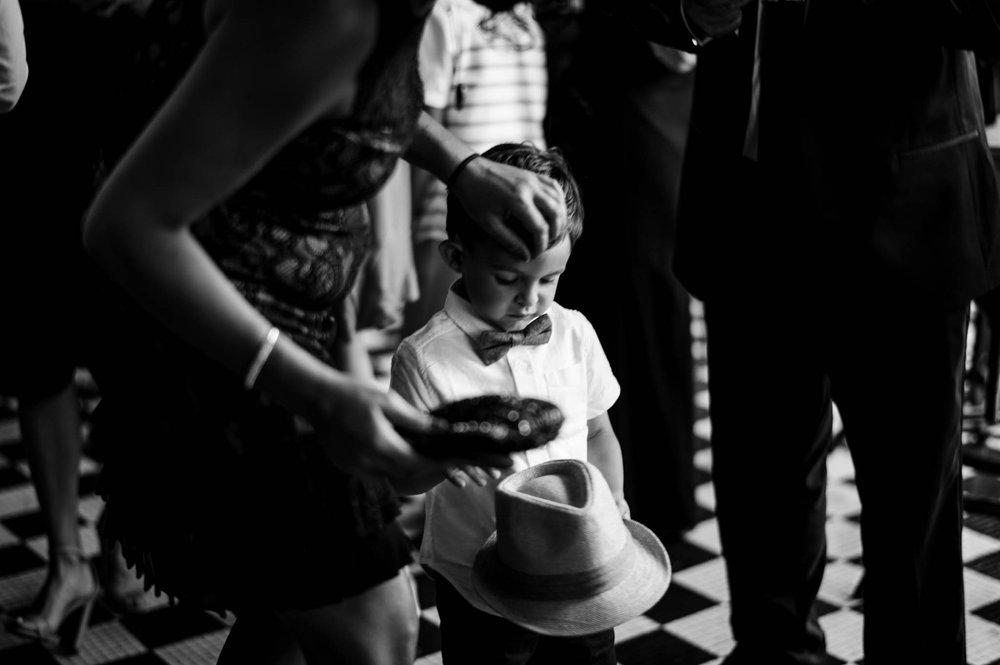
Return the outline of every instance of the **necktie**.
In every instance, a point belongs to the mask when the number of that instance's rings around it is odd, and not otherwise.
[[[774,84],[776,79],[787,78],[794,69],[796,61],[800,56],[795,46],[808,10],[808,0],[760,0],[757,16],[754,61],[752,80],[751,105],[744,142],[744,156],[755,161],[759,158],[758,147],[761,117],[761,97],[762,75],[765,70],[771,83],[768,100],[772,110],[780,110],[784,100],[778,102]],[[776,83],[779,91],[789,82]]]
[[[485,331],[481,333],[476,346],[476,353],[486,365],[490,365],[505,356],[512,347],[520,344],[531,345],[539,345],[547,343],[550,339],[552,327],[550,317],[546,314],[535,319],[522,330],[509,332],[499,331]]]

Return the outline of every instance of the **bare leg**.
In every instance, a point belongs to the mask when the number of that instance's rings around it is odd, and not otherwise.
[[[35,490],[37,494],[50,548],[71,547],[79,549],[78,514],[79,463],[83,444],[78,404],[74,384],[70,383],[52,396],[30,404],[22,404],[18,410],[23,440]]]
[[[284,612],[281,617],[301,646],[309,665],[328,665],[332,663],[349,663],[353,665],[411,665],[415,659],[418,628],[418,608],[409,571],[403,568],[396,577],[338,604],[312,610]]]
[[[147,609],[149,596],[144,588],[143,581],[138,578],[134,569],[129,569],[121,551],[120,543],[115,542],[110,551],[102,552],[101,583],[103,587],[103,596],[105,605],[113,612],[120,614],[128,614],[141,612]]]
[[[78,402],[74,385],[71,381],[54,395],[29,404],[22,404],[18,410],[23,441],[44,524],[49,547],[49,596],[59,596],[63,586],[70,595],[80,595],[94,589],[96,585],[89,566],[83,561],[78,526],[78,511],[79,465],[83,443]]]
[[[22,625],[38,625],[55,629],[60,625],[68,606],[79,599],[96,593],[97,584],[89,564],[83,556],[78,529],[78,511],[79,463],[82,446],[79,406],[73,382],[69,383],[52,396],[18,406],[23,441],[48,540],[49,552],[48,576],[38,598],[35,613],[22,618]]]
[[[306,661],[299,646],[286,626],[274,615],[263,615],[245,614],[240,616],[232,627],[217,661],[217,665],[242,665],[246,664],[281,665],[306,665]]]

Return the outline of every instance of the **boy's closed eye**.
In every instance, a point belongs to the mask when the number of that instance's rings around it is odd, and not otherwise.
[[[519,278],[518,276],[510,276],[498,274],[493,277],[500,284],[506,286],[510,286],[515,284]],[[561,273],[557,273],[555,274],[546,276],[539,279],[538,282],[543,285],[547,285],[554,284],[560,277]]]

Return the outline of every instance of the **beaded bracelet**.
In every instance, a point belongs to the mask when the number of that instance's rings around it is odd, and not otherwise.
[[[265,337],[259,348],[255,357],[244,379],[243,385],[246,390],[252,390],[262,369],[272,352],[281,333],[277,327],[272,326],[267,332]]]
[[[472,153],[460,162],[453,170],[446,181],[446,187],[450,189],[454,185],[458,178],[467,166],[469,163],[482,156],[478,153]]]

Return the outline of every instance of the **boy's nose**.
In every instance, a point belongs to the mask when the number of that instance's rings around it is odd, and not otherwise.
[[[539,292],[537,285],[529,285],[519,291],[518,298],[518,303],[525,307],[532,306],[538,302]]]

